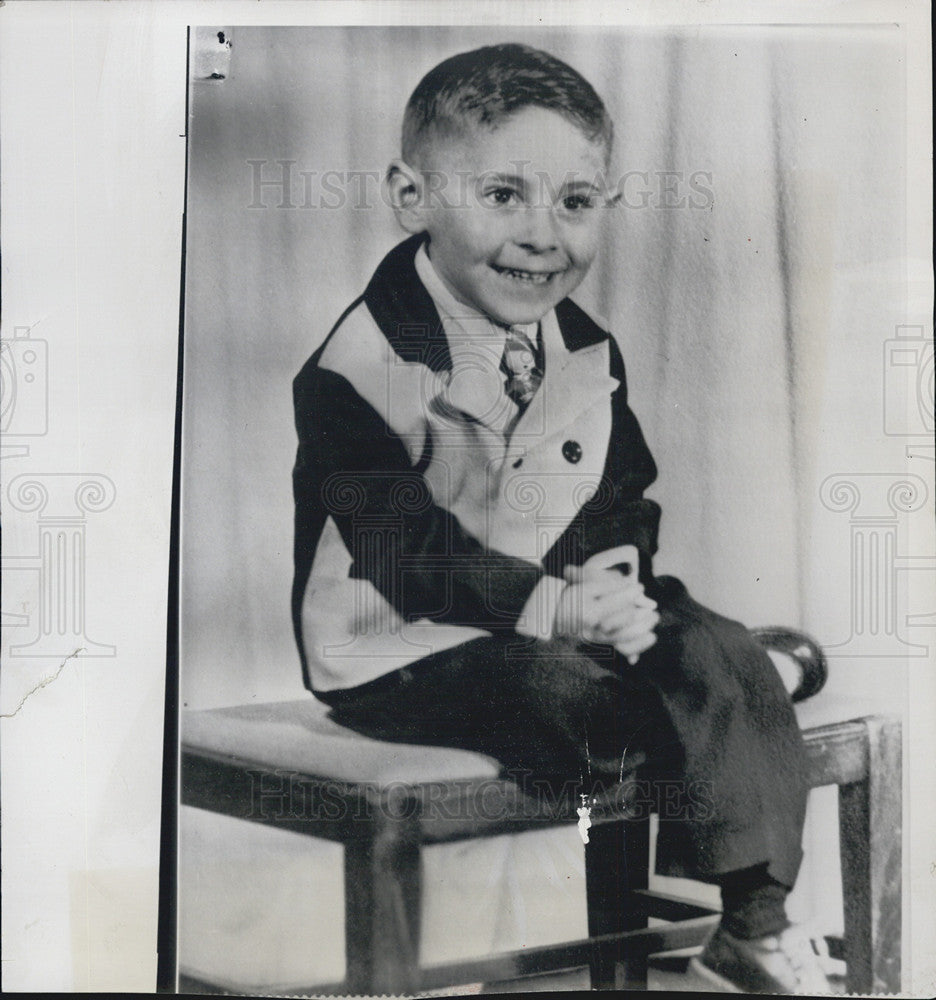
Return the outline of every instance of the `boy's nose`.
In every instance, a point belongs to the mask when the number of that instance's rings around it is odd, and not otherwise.
[[[547,208],[530,206],[522,213],[523,219],[515,238],[518,245],[530,252],[537,253],[545,253],[556,249],[557,245],[553,215]]]

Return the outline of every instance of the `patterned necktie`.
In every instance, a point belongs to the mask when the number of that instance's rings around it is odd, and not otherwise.
[[[537,359],[537,348],[525,332],[517,327],[509,327],[507,331],[501,369],[507,377],[505,384],[505,392],[522,411],[529,403],[537,391],[543,379],[543,370]]]

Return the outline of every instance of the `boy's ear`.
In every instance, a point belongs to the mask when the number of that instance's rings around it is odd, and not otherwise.
[[[401,158],[392,161],[388,168],[385,183],[390,202],[398,222],[406,231],[414,234],[425,231],[426,227],[424,216],[425,205],[423,187],[424,181],[420,172],[412,168]]]

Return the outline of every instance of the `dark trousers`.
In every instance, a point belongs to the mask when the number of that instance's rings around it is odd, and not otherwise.
[[[726,873],[765,863],[770,876],[792,887],[802,858],[801,841],[807,793],[804,749],[791,701],[769,656],[741,625],[697,604],[678,580],[662,576],[647,590],[659,604],[658,642],[632,666],[609,647],[524,639],[516,634],[482,637],[423,659],[359,687],[322,695],[340,723],[381,739],[459,747],[491,754],[511,773],[577,783],[585,790],[617,782],[624,764],[638,753],[647,759],[641,770],[647,785],[664,790],[657,847],[657,872],[714,881]],[[682,807],[668,808],[681,795]]]

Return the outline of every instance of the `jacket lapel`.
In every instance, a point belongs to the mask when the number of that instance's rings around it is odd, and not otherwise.
[[[503,392],[503,379],[498,369],[502,345],[484,337],[448,341],[437,308],[415,269],[414,258],[426,235],[416,234],[394,247],[380,263],[364,293],[363,301],[395,352],[402,360],[420,363],[437,372],[454,371],[465,384],[452,386],[451,404],[499,433],[510,423],[517,408]],[[545,379],[513,430],[513,438],[543,439],[557,435],[599,399],[606,398],[620,383],[609,374],[609,335],[570,299],[565,299],[541,321],[546,361]]]
[[[414,263],[415,254],[425,239],[425,234],[416,234],[396,246],[384,257],[371,279],[363,295],[365,304],[391,346],[402,360],[424,364],[434,371],[451,369],[452,363],[444,330],[437,310],[431,297],[417,274]]]
[[[524,437],[545,440],[560,433],[599,400],[605,399],[619,386],[619,381],[609,374],[609,357],[608,336],[569,300],[564,300],[554,311],[542,319],[541,327],[546,361],[544,381],[516,425],[514,436],[520,442]],[[583,327],[582,319],[592,324],[597,335]],[[574,311],[563,307],[574,306]],[[561,324],[564,317],[565,329]]]

